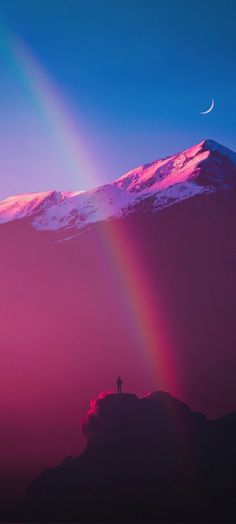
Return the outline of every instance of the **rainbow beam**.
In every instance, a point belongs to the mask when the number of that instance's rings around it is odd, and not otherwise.
[[[137,246],[123,220],[113,220],[104,224],[103,232],[107,245],[108,250],[110,251],[116,268],[121,277],[122,282],[127,292],[127,297],[130,314],[135,332],[140,345],[140,341],[144,352],[149,361],[152,373],[153,381],[153,385],[159,389],[163,389],[182,396],[183,393],[179,381],[179,368],[177,371],[177,364],[175,356],[175,347],[172,339],[173,335],[173,329],[169,330],[166,320],[166,316],[163,303],[161,301],[161,292],[159,296],[154,295],[152,277],[147,270],[147,264],[141,251],[139,246]]]
[[[124,224],[114,221],[104,226],[103,234],[108,250],[112,257],[123,285],[126,290],[131,319],[138,338],[149,361],[153,374],[153,383],[159,387],[180,393],[177,381],[177,372],[173,363],[173,343],[170,339],[170,333],[164,317],[163,306],[160,297],[153,296],[152,283],[142,254],[132,240]],[[95,172],[91,164],[91,157],[85,145],[80,132],[68,109],[62,101],[55,86],[27,47],[18,39],[14,37],[0,27],[0,42],[4,49],[5,55],[19,78],[27,88],[34,102],[46,118],[46,124],[50,126],[53,137],[63,153],[69,169],[78,177],[78,173],[83,173],[87,184],[92,181],[93,186],[99,185],[99,181],[95,179]]]
[[[30,50],[20,39],[13,35],[0,22],[0,44],[3,56],[18,82],[26,91],[32,101],[35,108],[42,116],[60,153],[64,161],[68,173],[79,179],[81,185],[80,189],[86,189],[98,184],[99,180],[96,177],[96,169],[92,161],[92,156],[89,152],[89,148],[83,136],[83,132],[79,127],[77,122],[73,117],[69,108],[61,98],[56,86],[35,58]]]

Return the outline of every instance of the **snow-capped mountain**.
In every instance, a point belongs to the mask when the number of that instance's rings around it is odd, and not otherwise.
[[[129,214],[148,199],[153,211],[172,205],[178,202],[200,194],[213,192],[219,190],[226,190],[236,183],[236,154],[230,150],[210,140],[206,140],[178,154],[140,166],[128,172],[113,182],[87,191],[69,192],[60,192],[56,191],[23,195],[8,198],[0,203],[0,223],[30,217],[34,228],[40,230],[58,230],[66,228],[81,228],[92,223]]]

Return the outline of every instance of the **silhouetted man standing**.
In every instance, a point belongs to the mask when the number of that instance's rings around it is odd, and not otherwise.
[[[119,376],[116,382],[117,386],[117,393],[120,394],[122,393],[122,381],[120,377],[121,376]]]

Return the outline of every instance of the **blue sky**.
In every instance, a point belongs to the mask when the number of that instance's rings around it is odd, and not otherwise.
[[[94,177],[86,177],[84,163],[78,164],[78,175],[62,160],[60,151],[53,140],[43,117],[33,99],[29,101],[19,76],[10,71],[6,62],[0,53],[0,71],[2,79],[0,87],[0,160],[2,166],[0,198],[20,192],[40,191],[51,189],[83,189],[92,185],[109,181],[136,165],[179,151],[205,138],[212,138],[236,150],[235,122],[236,118],[235,94],[236,74],[235,62],[236,46],[236,0],[198,0],[67,0],[0,0],[0,14],[2,23],[11,33],[22,40],[57,88],[62,103],[69,107],[72,118],[79,124],[79,135],[83,136],[87,147],[87,155],[92,158]],[[212,96],[215,100],[215,109],[208,115],[200,117],[199,112],[209,107]]]

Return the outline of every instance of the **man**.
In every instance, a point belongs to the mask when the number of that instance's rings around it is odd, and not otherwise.
[[[120,377],[121,376],[119,376],[116,382],[117,386],[117,394],[121,394],[122,392],[122,381]]]

